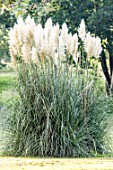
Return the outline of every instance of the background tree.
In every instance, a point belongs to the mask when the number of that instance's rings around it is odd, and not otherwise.
[[[100,59],[104,75],[105,75],[106,80],[107,90],[108,92],[113,90],[113,5],[112,0],[105,0],[100,6],[96,12],[88,19],[88,25],[91,32],[96,34],[96,35],[100,36],[102,40],[107,40],[106,45],[107,46],[103,46],[103,51]],[[107,65],[107,57],[105,51],[106,48],[109,53],[109,65]]]
[[[16,18],[20,13],[20,15],[24,15],[24,12],[27,6],[29,0],[25,0],[23,4],[23,1],[19,0],[18,1],[14,0],[3,0],[5,1],[0,0],[0,41],[1,39],[0,44],[0,59],[1,61],[1,59],[10,60],[9,49],[8,38],[8,34],[10,29],[14,24],[15,20],[16,22]],[[3,66],[0,61],[0,68],[1,67]]]
[[[81,19],[84,18],[85,20],[93,13],[94,9],[94,2],[91,0],[87,0],[84,4],[84,1],[82,0],[75,0],[77,1],[69,0],[44,0],[46,1],[42,1],[43,7],[42,7],[45,12],[46,15],[43,15],[42,18],[42,22],[44,22],[48,19],[47,18],[51,17],[54,23],[58,22],[61,26],[65,21],[68,26],[68,27],[71,32],[75,32],[77,27],[80,23]]]
[[[2,6],[0,9],[0,41],[1,39],[0,44],[0,61],[3,57],[4,59],[8,59],[10,58],[9,54],[8,43],[8,34],[10,27],[12,27],[14,23],[15,19],[15,17],[13,13],[10,13],[10,9],[9,11],[8,8],[6,6]]]

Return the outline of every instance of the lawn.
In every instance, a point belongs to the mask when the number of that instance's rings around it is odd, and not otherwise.
[[[13,87],[15,84],[14,85],[14,80],[15,72],[10,71],[8,72],[0,71],[0,93],[5,90],[7,90],[13,88]]]
[[[0,170],[35,170],[70,170],[113,170],[113,159],[109,158],[89,158],[71,159],[53,158],[47,159],[49,158],[10,158],[12,157],[7,158],[2,157],[1,159],[0,157]]]

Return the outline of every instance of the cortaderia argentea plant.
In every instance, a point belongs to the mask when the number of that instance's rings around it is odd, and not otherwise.
[[[12,155],[35,156],[69,156],[88,156],[89,154],[102,153],[104,149],[103,150],[104,125],[101,123],[104,117],[104,114],[95,112],[95,109],[91,110],[91,108],[95,101],[97,94],[95,91],[96,85],[94,78],[95,75],[89,73],[90,64],[89,63],[91,56],[98,58],[101,52],[101,41],[99,37],[95,37],[85,31],[85,23],[83,19],[76,34],[69,33],[67,25],[64,23],[60,29],[59,24],[53,25],[51,17],[48,19],[43,28],[41,24],[36,24],[32,18],[29,15],[24,22],[20,16],[17,20],[17,22],[10,31],[9,35],[9,39],[11,59],[11,65],[16,67],[18,78],[18,87],[19,101],[16,107],[16,112],[10,122],[15,128],[8,128],[12,135],[11,141],[13,144],[10,150]],[[85,67],[81,64],[84,59]]]

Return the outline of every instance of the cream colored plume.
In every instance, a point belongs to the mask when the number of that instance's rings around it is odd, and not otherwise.
[[[45,38],[48,39],[51,33],[53,25],[52,27],[52,19],[50,17],[46,22],[45,24],[44,33]]]
[[[78,48],[78,35],[76,34],[74,34],[72,38],[72,40],[70,50],[71,55],[75,55],[74,56],[77,54]]]
[[[23,59],[25,63],[29,64],[31,60],[31,55],[30,57],[31,50],[30,46],[23,45],[22,48],[22,59]]]
[[[37,49],[33,47],[32,46],[31,57],[31,58],[34,64],[38,65],[39,63],[37,52]]]
[[[17,26],[18,24],[17,28],[18,34],[18,38],[20,46],[24,43],[24,37],[25,31],[26,29],[25,24],[22,18],[21,17],[20,15],[17,20]]]
[[[89,31],[86,35],[85,41],[84,42],[84,46],[85,50],[87,53],[88,57],[92,57],[93,55],[95,44],[95,38],[90,35],[90,33]]]
[[[54,64],[57,65],[61,62],[67,60],[67,55],[72,55],[74,61],[77,61],[78,48],[79,44],[79,37],[83,40],[84,44],[84,48],[90,58],[90,56],[98,57],[100,54],[102,49],[101,45],[101,41],[99,37],[92,37],[90,33],[86,33],[84,20],[82,19],[81,23],[78,29],[78,36],[76,32],[73,36],[71,32],[69,33],[66,23],[64,23],[60,30],[59,24],[53,25],[52,20],[50,17],[46,22],[44,27],[43,28],[41,24],[36,25],[35,21],[28,15],[24,22],[23,19],[19,16],[16,23],[9,33],[9,38],[10,52],[13,63],[16,63],[16,59],[17,57],[21,57],[24,61],[26,63],[31,63],[31,60],[35,65],[39,64],[38,58],[38,56],[43,63],[44,63],[45,59],[47,60],[52,59]]]
[[[78,30],[79,38],[80,36],[81,40],[84,40],[86,35],[86,32],[85,23],[84,19],[82,19],[79,27]]]
[[[65,22],[62,26],[61,33],[62,42],[64,42],[64,47],[66,44],[66,42],[68,38],[68,28]]]
[[[44,31],[41,24],[38,24],[35,28],[34,35],[34,39],[35,45],[39,54],[40,53],[43,51],[44,51]]]
[[[18,26],[16,23],[13,29],[12,27],[9,33],[9,44],[11,49],[13,49],[14,54],[17,55],[18,54],[19,56],[20,50],[20,46],[19,37],[18,30]]]
[[[100,56],[98,55],[100,55],[102,51],[101,40],[99,37],[96,37],[95,40],[95,44],[94,53],[94,57],[96,57],[96,58]]]
[[[84,42],[84,46],[85,50],[90,58],[91,57],[93,56],[97,58],[97,56],[98,58],[101,53],[102,49],[101,45],[101,41],[99,37],[95,37],[91,36],[92,35],[88,32],[86,35],[85,41]]]
[[[25,21],[25,32],[24,30],[25,36],[25,43],[30,43],[28,44],[32,45],[34,37],[34,33],[36,26],[35,21],[34,23],[34,19],[31,18],[29,14]]]

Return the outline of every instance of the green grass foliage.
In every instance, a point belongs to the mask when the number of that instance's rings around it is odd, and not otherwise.
[[[72,157],[88,156],[95,155],[105,153],[107,150],[105,143],[106,125],[106,115],[108,109],[105,104],[105,98],[101,97],[102,93],[101,90],[103,88],[100,82],[95,79],[93,75],[89,74],[82,73],[82,75],[80,70],[66,64],[64,64],[59,67],[57,67],[51,63],[45,62],[43,65],[37,66],[33,64],[27,65],[29,64],[22,63],[17,67],[18,73],[18,92],[19,96],[16,103],[15,102],[13,111],[8,114],[7,118],[7,122],[5,126],[7,133],[7,140],[4,152],[4,154],[19,156],[37,156]]]

